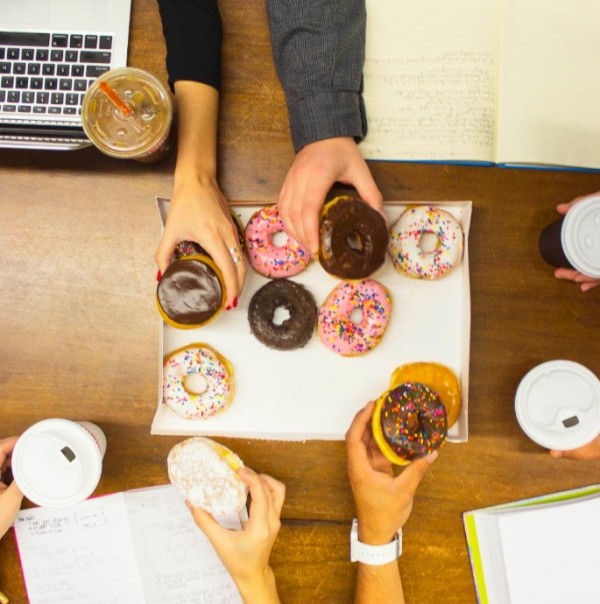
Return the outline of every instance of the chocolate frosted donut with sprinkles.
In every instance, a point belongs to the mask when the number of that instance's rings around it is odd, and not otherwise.
[[[384,456],[391,462],[398,465],[405,465],[414,460],[425,456],[442,446],[446,439],[447,431],[447,419],[446,410],[437,392],[418,382],[405,382],[386,392],[377,400],[372,419],[372,429],[375,440]]]
[[[388,253],[396,270],[400,273],[413,278],[429,280],[435,280],[446,274],[460,262],[463,252],[463,233],[460,224],[449,212],[427,205],[409,207],[391,227],[388,248]]]
[[[311,255],[299,242],[285,232],[283,222],[280,216],[276,205],[271,205],[258,210],[252,215],[245,228],[245,242],[250,263],[254,270],[264,276],[275,279],[290,277],[303,271],[311,261]]]
[[[391,316],[391,300],[388,290],[380,283],[372,279],[365,279],[360,281],[342,282],[333,289],[320,308],[317,323],[318,334],[322,342],[334,352],[343,356],[355,356],[365,354],[378,345],[386,330]]]

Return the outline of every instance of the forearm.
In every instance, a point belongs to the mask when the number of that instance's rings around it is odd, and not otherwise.
[[[362,71],[364,60],[366,13],[364,0],[322,0],[308,3],[304,0],[268,0],[268,9],[274,59],[280,80],[286,95],[294,145],[297,150],[310,143],[327,138],[347,136],[360,140],[366,133],[366,119],[362,97]]]
[[[178,119],[178,144],[177,159],[175,171],[175,188],[184,185],[192,180],[200,183],[209,182],[216,182],[217,168],[217,135],[219,94],[215,88],[201,83],[185,81],[177,81],[175,85],[175,95]]]
[[[280,600],[277,591],[275,577],[272,570],[269,566],[263,576],[255,576],[247,580],[234,579],[242,597],[244,604],[280,604]]]
[[[405,604],[400,574],[397,560],[388,564],[379,566],[372,566],[358,563],[358,567],[355,596],[355,604]]]

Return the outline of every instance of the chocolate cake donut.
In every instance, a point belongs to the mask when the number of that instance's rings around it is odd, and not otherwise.
[[[185,257],[170,264],[157,286],[156,298],[159,311],[165,322],[174,327],[181,328],[194,328],[202,326],[215,318],[222,308],[226,298],[226,294],[220,271],[209,257],[201,255],[194,255]]]
[[[284,279],[270,281],[259,289],[253,296],[249,305],[248,318],[251,330],[255,337],[262,343],[271,348],[279,350],[291,350],[303,347],[310,339],[314,331],[317,314],[317,307],[313,296],[305,287],[295,282]],[[280,308],[286,311],[290,316],[279,324],[275,322],[275,312]]]
[[[319,260],[325,271],[341,279],[362,279],[368,277],[384,263],[389,236],[385,220],[381,214],[359,199],[348,196],[339,196],[326,203],[321,212],[319,231],[320,242],[319,247]]]

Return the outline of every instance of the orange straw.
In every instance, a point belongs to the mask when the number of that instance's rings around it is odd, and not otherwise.
[[[119,96],[115,90],[107,83],[103,81],[99,83],[99,88],[121,112],[125,117],[129,117],[133,114],[133,110],[130,105],[123,101]]]

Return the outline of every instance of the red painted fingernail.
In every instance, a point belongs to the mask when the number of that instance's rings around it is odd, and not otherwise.
[[[236,297],[233,302],[233,307],[236,308],[238,304],[238,300],[237,297]]]
[[[156,279],[158,281],[160,281],[162,278],[162,274],[160,270],[157,272]]]
[[[227,311],[231,310],[232,307],[229,305],[227,305],[225,309]]]

